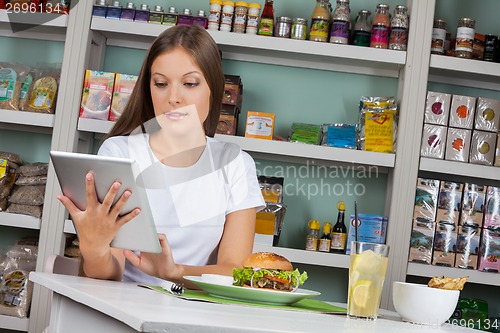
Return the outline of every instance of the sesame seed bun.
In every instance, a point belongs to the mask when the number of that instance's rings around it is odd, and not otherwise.
[[[258,252],[251,255],[244,261],[243,266],[246,267],[253,268],[274,269],[288,271],[293,271],[293,266],[289,260],[282,256],[271,252]]]

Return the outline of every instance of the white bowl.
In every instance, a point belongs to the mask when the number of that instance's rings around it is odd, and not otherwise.
[[[428,285],[403,282],[394,282],[393,287],[393,301],[395,309],[404,321],[433,326],[439,326],[448,320],[453,313],[456,307],[460,293],[460,290],[447,290],[428,287]]]

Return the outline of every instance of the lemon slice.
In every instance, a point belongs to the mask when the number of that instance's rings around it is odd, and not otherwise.
[[[355,305],[362,308],[365,307],[369,299],[369,291],[371,283],[371,281],[363,280],[362,280],[355,283],[352,293],[352,299]]]

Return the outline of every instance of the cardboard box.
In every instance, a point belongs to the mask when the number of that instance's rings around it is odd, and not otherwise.
[[[427,264],[431,264],[432,260],[432,253],[434,238],[434,232],[435,224],[433,223],[431,228],[425,228],[413,227],[411,234],[409,254],[408,262],[413,262]]]
[[[480,241],[480,235],[481,229],[479,228],[467,226],[460,226],[458,229],[456,245],[456,254],[455,267],[467,269],[477,269],[478,257]]]
[[[459,215],[461,208],[463,189],[463,184],[459,183],[446,181],[442,181],[438,198],[438,206],[436,220],[437,223],[446,223],[451,224],[458,227],[459,221]]]
[[[472,132],[471,149],[470,147],[469,163],[476,164],[487,165],[492,166],[494,162],[494,157],[497,135],[496,133],[480,131],[475,130]]]
[[[486,201],[484,221],[484,228],[500,228],[500,187],[487,186]]]
[[[247,120],[246,124],[245,137],[272,140],[274,134],[275,116],[274,114],[261,112],[249,111],[247,115]]]
[[[479,130],[494,132],[498,132],[500,125],[500,100],[488,98],[479,97],[477,100],[475,121],[474,125],[474,129]]]
[[[358,227],[358,240],[361,241],[376,243],[381,244],[385,244],[386,238],[386,232],[388,220],[387,217],[382,216],[373,214],[359,214],[358,218],[360,221]],[[355,232],[354,215],[351,214],[346,247],[346,254],[350,254],[350,245],[351,241],[355,240]]]
[[[115,77],[111,107],[111,112],[109,112],[109,121],[116,121],[121,115],[125,107],[126,106],[134,88],[138,78],[138,76],[134,75],[123,74],[117,73]]]
[[[421,146],[420,156],[441,159],[443,159],[445,154],[446,139],[448,127],[428,124],[424,124]]]
[[[438,125],[447,126],[449,118],[450,113],[451,99],[451,94],[442,93],[438,92],[428,91],[426,104],[425,113],[424,123]]]
[[[482,227],[484,214],[486,193],[486,186],[469,183],[465,183],[460,217],[460,221],[459,225],[463,226],[467,226]]]
[[[431,179],[421,178],[417,179],[416,189],[413,220],[414,218],[414,226],[419,227],[425,226],[427,224],[435,221],[436,217],[439,189],[440,181]],[[421,224],[416,226],[416,223]]]
[[[80,109],[80,117],[104,120],[108,120],[112,97],[112,95],[115,77],[115,73],[90,70],[86,70],[83,89],[82,98]]]
[[[479,257],[478,270],[499,273],[500,271],[500,230],[496,230],[484,228],[482,232],[481,241],[480,253]]]
[[[445,154],[445,160],[448,160],[464,162],[468,162],[471,141],[472,131],[464,129],[453,128],[449,127],[447,135]]]
[[[452,224],[442,223],[436,223],[436,232],[434,238],[433,252],[433,256],[432,265],[450,267],[454,267],[455,263],[456,246],[457,234],[457,230],[456,226]]]
[[[472,129],[475,113],[476,97],[457,95],[453,95],[451,105],[450,111],[449,126],[451,127],[467,129]]]
[[[223,104],[238,106],[241,110],[242,97],[243,93],[243,85],[240,76],[232,75],[224,75],[225,79],[224,93],[222,103]]]
[[[237,131],[239,115],[240,111],[237,106],[223,104],[221,108],[221,112],[219,117],[219,121],[217,126],[216,133],[220,134],[231,135],[236,135]]]

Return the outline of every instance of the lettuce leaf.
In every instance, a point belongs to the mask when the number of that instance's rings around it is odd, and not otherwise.
[[[235,280],[234,285],[241,286],[247,281],[249,285],[252,278],[254,283],[255,283],[261,278],[267,275],[274,276],[284,280],[290,281],[295,288],[297,280],[300,286],[306,281],[308,277],[306,272],[300,273],[298,269],[291,271],[274,270],[264,269],[254,268],[256,269],[248,268],[238,269],[234,268],[233,271],[233,279]]]

